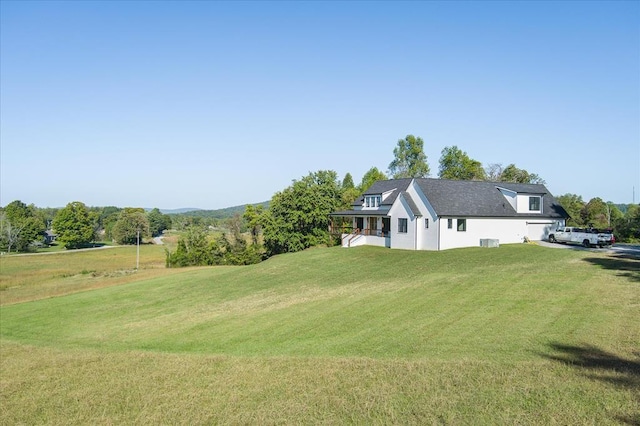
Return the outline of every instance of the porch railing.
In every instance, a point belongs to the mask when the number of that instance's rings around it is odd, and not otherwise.
[[[390,235],[389,231],[378,229],[363,229],[355,228],[349,225],[345,225],[341,226],[330,226],[330,233],[335,235],[348,234],[384,237],[389,237]]]

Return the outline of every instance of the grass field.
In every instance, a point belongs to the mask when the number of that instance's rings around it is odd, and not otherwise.
[[[0,256],[0,305],[3,305],[72,293],[84,290],[120,284],[154,276],[166,275],[164,246],[148,245],[140,245],[140,257],[139,270],[135,271],[137,254],[135,246],[119,246],[77,251],[62,251],[54,253]]]
[[[636,424],[640,423],[640,260],[582,251],[560,250],[522,244],[490,249],[475,248],[437,252],[409,252],[367,247],[353,249],[329,248],[276,257],[255,266],[163,270],[164,253],[153,246],[147,247],[145,267],[120,279],[111,275],[122,267],[115,252],[130,264],[131,254],[120,248],[91,252],[2,259],[3,303],[0,312],[0,423],[109,424],[132,423],[208,424],[212,423],[271,424],[307,423],[338,424]],[[38,281],[45,287],[59,286],[64,296],[41,290]],[[49,257],[67,256],[49,264]],[[76,287],[75,281],[95,280]]]

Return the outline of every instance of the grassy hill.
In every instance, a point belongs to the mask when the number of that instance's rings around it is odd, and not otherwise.
[[[198,268],[144,276],[124,284],[0,307],[2,417],[10,423],[309,423],[600,424],[640,421],[637,392],[640,382],[640,309],[640,269],[638,260],[608,257],[600,254],[513,244],[495,249],[474,248],[433,253],[398,251],[369,247],[353,249],[328,248],[275,257],[261,264],[245,267]]]

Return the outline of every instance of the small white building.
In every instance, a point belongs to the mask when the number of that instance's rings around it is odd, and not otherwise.
[[[453,248],[479,246],[482,240],[495,240],[499,243],[521,243],[527,238],[534,241],[546,239],[551,229],[564,225],[569,216],[543,184],[520,184],[516,183],[415,178],[379,181],[373,184],[353,206],[352,210],[331,213],[333,220],[333,231],[341,233],[343,246],[374,245],[395,248],[417,250],[441,250]]]

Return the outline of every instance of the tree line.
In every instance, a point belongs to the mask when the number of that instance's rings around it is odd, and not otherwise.
[[[290,186],[274,194],[268,203],[246,206],[242,214],[238,211],[230,218],[209,217],[201,212],[179,214],[172,217],[154,209],[147,213],[143,209],[108,207],[101,208],[87,207],[82,202],[74,202],[59,210],[41,209],[15,201],[0,210],[0,251],[28,251],[42,238],[45,230],[52,228],[65,248],[78,248],[98,240],[112,240],[122,244],[134,244],[138,238],[156,235],[173,226],[184,231],[174,252],[167,251],[167,267],[198,265],[231,264],[251,264],[277,254],[299,251],[315,245],[331,245],[336,242],[329,232],[329,213],[348,208],[376,181],[391,178],[418,178],[429,177],[431,173],[424,150],[424,141],[419,137],[408,135],[403,139],[398,140],[386,173],[375,167],[370,168],[356,186],[352,174],[347,172],[341,181],[333,170],[319,170],[292,182]],[[556,198],[570,215],[568,225],[612,228],[619,241],[640,241],[640,208],[636,205],[620,206],[595,198],[586,202],[577,194],[565,194]],[[456,146],[443,148],[439,161],[438,177],[444,179],[526,183],[546,183],[540,176],[511,164],[505,166],[498,164],[483,165]],[[213,239],[207,230],[212,227],[218,227],[224,231]]]
[[[95,207],[88,207],[83,203],[78,201],[70,202],[62,209],[38,208],[33,205],[27,205],[18,199],[0,209],[0,251],[13,252],[23,252],[34,251],[47,243],[47,231],[55,235],[55,241],[68,249],[87,247],[99,241],[113,241],[119,244],[136,244],[138,237],[143,238],[159,235],[165,230],[171,228],[171,216],[162,213],[156,208],[148,212],[141,208]]]

